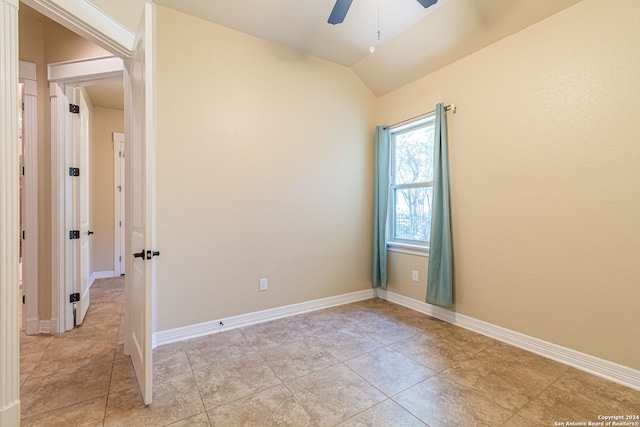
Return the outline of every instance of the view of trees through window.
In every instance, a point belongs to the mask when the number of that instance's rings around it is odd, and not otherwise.
[[[432,120],[417,127],[395,133],[392,132],[393,147],[392,152],[392,173],[391,188],[392,204],[391,208],[392,234],[392,240],[401,241],[413,241],[424,245],[429,240],[431,215],[433,164],[434,125]]]

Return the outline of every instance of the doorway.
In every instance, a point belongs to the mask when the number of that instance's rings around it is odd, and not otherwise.
[[[139,38],[88,2],[62,2],[58,0],[23,0],[26,4],[51,17],[78,34],[97,43],[120,57],[133,59],[133,67],[125,75],[125,90],[128,94],[129,108],[126,133],[130,142],[144,155],[153,136],[153,114],[152,49],[154,5],[146,2]],[[0,16],[5,24],[0,29],[0,46],[7,61],[0,62],[0,88],[5,95],[0,103],[3,126],[0,132],[6,141],[16,142],[16,146],[0,152],[0,170],[7,171],[0,182],[0,209],[3,224],[15,231],[19,226],[18,210],[17,117],[15,109],[17,104],[18,34],[18,0],[0,0]],[[7,352],[0,362],[1,371],[9,374],[7,381],[0,381],[0,419],[15,425],[19,419],[19,345],[18,338],[19,322],[17,302],[18,298],[18,233],[5,233],[6,228],[1,234],[2,256],[0,260],[0,317],[0,345]],[[125,353],[132,353],[134,343],[139,344],[136,356],[142,365],[134,364],[145,403],[151,403],[151,311],[153,274],[151,258],[144,258],[149,266],[133,285],[127,280],[127,301],[135,300],[137,304],[124,311],[130,316],[135,315],[138,322],[125,321]],[[147,169],[142,169],[134,180],[127,180],[128,184],[135,182],[142,195],[149,194],[151,198],[141,208],[145,218],[149,218],[153,207],[150,175],[153,170],[153,161],[149,161]],[[153,247],[153,222],[143,223],[141,244],[148,248]],[[66,256],[64,244],[61,252],[54,241],[52,258]],[[59,227],[60,212],[52,212],[52,228]],[[132,165],[128,160],[127,171],[138,172],[139,164]],[[64,281],[66,277],[57,271],[52,280]],[[128,253],[139,252],[140,248],[127,245]],[[51,296],[57,303],[62,292]],[[66,232],[63,222],[56,231]],[[52,179],[52,187],[58,188],[59,184]],[[127,232],[127,243],[131,240],[131,232]],[[127,216],[132,216],[127,207]],[[62,237],[56,234],[56,240]]]
[[[96,264],[90,266],[85,251],[79,250],[89,244],[88,233],[113,245],[115,230],[105,232],[97,222],[104,223],[105,213],[113,213],[113,208],[101,209],[97,204],[91,231],[81,220],[83,210],[77,201],[89,203],[89,178],[92,174],[91,170],[100,166],[95,160],[90,168],[88,160],[70,180],[67,173],[70,164],[78,165],[83,158],[77,144],[75,149],[68,144],[69,140],[79,140],[79,136],[70,139],[73,129],[86,129],[81,123],[74,123],[86,115],[87,106],[77,105],[78,114],[69,114],[70,104],[76,107],[72,100],[76,93],[84,93],[90,99],[90,93],[96,94],[100,91],[90,90],[103,85],[119,84],[122,89],[123,63],[121,59],[114,57],[66,62],[48,65],[52,104],[52,135],[51,139],[52,155],[52,209],[55,214],[52,226],[52,242],[58,253],[52,264],[52,291],[53,297],[52,319],[58,319],[54,332],[62,332],[72,329],[81,322],[89,303],[89,286],[95,278],[114,277],[114,259],[110,259],[108,270],[96,270]],[[105,197],[98,184],[102,184],[104,190],[111,191],[114,178],[94,177],[92,184],[94,199],[106,200],[110,204],[114,199],[110,196]],[[67,230],[77,230],[75,239],[67,238]],[[113,172],[113,166],[101,169],[107,177]],[[69,304],[68,296],[76,294],[74,305]],[[91,117],[99,108],[91,106]],[[113,256],[114,250],[108,249],[109,258]],[[123,126],[124,112],[119,123]],[[101,232],[95,233],[96,225]],[[112,220],[107,220],[107,224],[113,224]],[[108,155],[109,164],[112,157]],[[85,153],[87,161],[89,156]],[[80,240],[80,245],[75,243]]]

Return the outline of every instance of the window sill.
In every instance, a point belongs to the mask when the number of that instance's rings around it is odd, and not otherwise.
[[[387,245],[387,250],[393,252],[408,254],[416,256],[429,257],[429,248],[424,246],[414,245],[404,243],[388,242]]]

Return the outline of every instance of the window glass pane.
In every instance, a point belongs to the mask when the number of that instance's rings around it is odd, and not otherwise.
[[[423,127],[394,135],[394,182],[396,184],[403,184],[432,181],[433,173],[432,166],[434,131],[434,126],[430,124]]]
[[[428,241],[430,233],[431,210],[432,194],[432,187],[418,187],[416,188],[406,188],[394,189],[395,211],[393,229],[393,238],[399,239]]]

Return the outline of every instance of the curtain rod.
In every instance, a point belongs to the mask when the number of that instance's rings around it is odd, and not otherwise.
[[[385,126],[385,130],[386,129],[398,126],[415,120],[432,114],[436,111],[434,110],[427,112],[401,121],[388,126]],[[455,104],[450,104],[444,107],[445,112],[446,111],[451,111],[455,114],[457,108]]]

